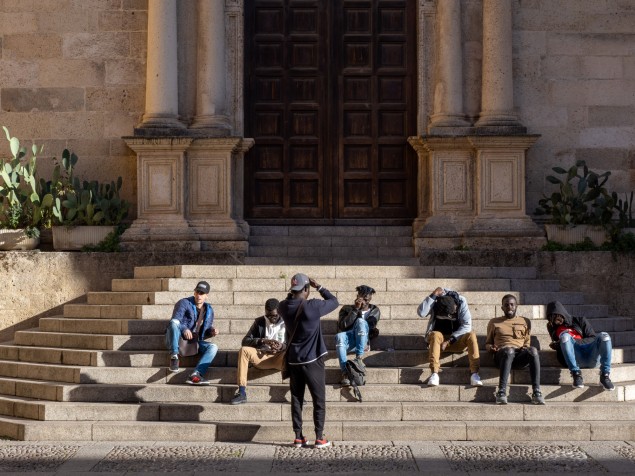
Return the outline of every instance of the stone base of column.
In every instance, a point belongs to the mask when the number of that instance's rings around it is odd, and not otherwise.
[[[217,115],[200,115],[195,117],[190,127],[190,135],[205,137],[227,137],[231,135],[232,129],[229,119],[225,116]]]
[[[249,225],[243,221],[225,220],[227,221],[191,221],[190,225],[200,241],[202,251],[216,251],[223,252],[227,251],[248,253]]]
[[[126,251],[180,252],[183,251],[201,251],[202,249],[199,239],[196,233],[185,220],[165,220],[159,221],[151,220],[137,219],[130,228],[125,231],[121,238],[121,250]]]
[[[434,249],[455,249],[463,246],[463,237],[466,231],[470,226],[472,221],[472,217],[467,217],[447,215],[436,215],[431,216],[426,219],[417,219],[413,224],[413,240],[415,248],[415,255],[419,256],[420,251]]]
[[[166,129],[174,129],[181,130],[185,129],[185,125],[178,120],[178,118],[170,114],[149,114],[145,113],[141,123],[137,127],[137,129],[163,129],[163,135],[170,135],[166,133]]]
[[[464,238],[464,244],[466,248],[481,249],[504,249],[527,250],[535,250],[539,249],[547,243],[544,231],[533,222],[527,215],[523,217],[505,218],[490,217],[486,218],[480,217],[475,218],[471,226],[466,232]]]

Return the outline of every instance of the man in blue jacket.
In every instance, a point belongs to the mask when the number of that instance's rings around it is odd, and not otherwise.
[[[209,294],[210,286],[206,281],[200,281],[195,288],[193,297],[180,299],[176,304],[166,332],[166,345],[171,354],[169,371],[179,372],[179,339],[190,340],[195,339],[198,343],[198,354],[200,358],[195,369],[185,383],[193,385],[210,385],[209,381],[204,377],[218,350],[217,346],[203,339],[218,335],[218,331],[213,327],[214,313],[212,306],[205,302]]]
[[[326,411],[325,396],[325,371],[324,356],[328,354],[322,335],[320,318],[335,310],[339,306],[337,298],[313,279],[301,273],[292,276],[290,292],[285,300],[280,303],[278,311],[284,321],[288,337],[287,364],[290,380],[293,429],[295,433],[294,447],[304,447],[308,443],[302,432],[302,412],[305,390],[307,385],[313,401],[313,416],[316,436],[315,448],[324,448],[330,446],[331,442],[324,437],[323,432]],[[315,299],[308,300],[311,286],[320,293],[323,300]]]

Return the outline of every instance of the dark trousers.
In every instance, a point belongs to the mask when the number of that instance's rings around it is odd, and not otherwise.
[[[313,418],[315,427],[316,439],[322,439],[323,433],[326,410],[325,397],[325,367],[323,357],[311,363],[303,365],[288,365],[290,376],[290,383],[292,419],[293,429],[297,438],[302,437],[302,412],[305,390],[307,385],[313,401]]]
[[[538,350],[533,346],[528,348],[520,348],[506,347],[498,350],[495,354],[494,358],[495,364],[500,368],[499,379],[499,390],[506,390],[511,369],[522,369],[529,366],[532,386],[533,389],[540,388],[540,364]]]

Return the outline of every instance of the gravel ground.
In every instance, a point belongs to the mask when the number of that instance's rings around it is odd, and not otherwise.
[[[54,471],[76,454],[80,447],[77,445],[51,445],[23,446],[14,446],[0,445],[0,473],[11,472],[25,472]]]

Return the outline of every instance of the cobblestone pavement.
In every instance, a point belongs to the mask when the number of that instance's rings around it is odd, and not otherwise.
[[[188,475],[199,475],[217,472],[240,474],[274,473],[279,475],[305,473],[316,475],[349,474],[368,475],[389,473],[393,475],[418,473],[479,475],[488,474],[601,474],[614,473],[635,474],[635,441],[534,443],[530,442],[455,442],[451,441],[429,442],[335,442],[333,447],[324,449],[291,447],[287,444],[156,442],[79,442],[73,443],[0,441],[0,474],[62,475],[99,474],[105,475],[152,474],[166,473]]]

